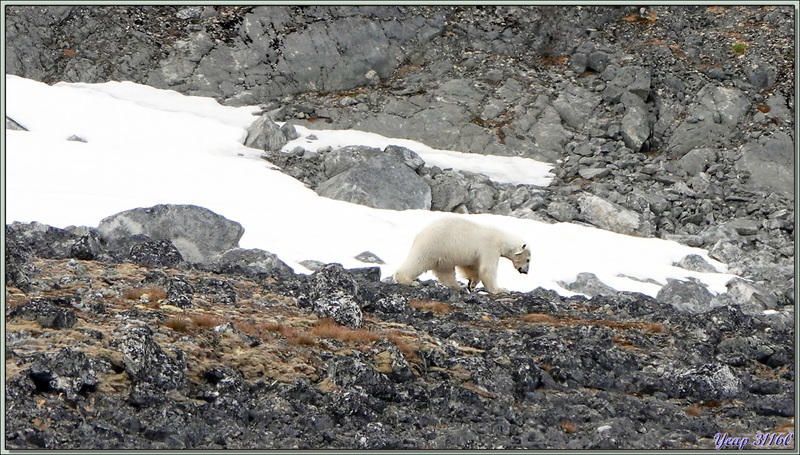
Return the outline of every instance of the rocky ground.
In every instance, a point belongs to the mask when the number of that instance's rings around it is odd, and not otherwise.
[[[566,298],[546,290],[498,295],[458,292],[430,281],[414,287],[381,282],[378,267],[347,270],[336,264],[325,265],[312,275],[295,275],[278,260],[254,262],[256,251],[203,264],[185,262],[172,242],[140,234],[132,238],[107,227],[115,222],[106,219],[98,229],[76,228],[60,230],[35,223],[6,226],[6,447],[12,449],[444,449],[467,448],[674,449],[713,448],[720,434],[753,440],[765,433],[793,433],[795,364],[793,318],[747,315],[737,306],[715,308],[697,316],[650,297],[632,293]],[[129,244],[127,254],[111,246]]]
[[[551,222],[581,223],[630,235],[665,238],[705,248],[739,277],[717,298],[692,282],[668,284],[657,299],[612,290],[582,276],[571,289],[597,297],[567,299],[545,291],[498,297],[455,293],[430,283],[414,289],[377,281],[373,270],[346,271],[319,263],[314,276],[295,275],[270,252],[236,249],[236,223],[220,225],[231,237],[213,250],[191,258],[177,250],[179,232],[133,238],[109,225],[58,230],[38,225],[7,225],[6,274],[7,382],[6,443],[13,448],[264,448],[264,440],[279,448],[707,448],[717,433],[754,438],[758,432],[792,432],[794,410],[795,104],[795,12],[792,6],[504,7],[139,7],[11,6],[6,9],[7,72],[47,82],[129,80],[240,105],[260,105],[264,114],[248,145],[264,150],[264,158],[326,196],[387,208],[496,213]],[[312,144],[286,155],[274,152],[294,134],[293,123],[314,129],[355,128],[459,151],[534,158],[554,164],[554,181],[547,187],[501,184],[476,174],[426,165],[407,148],[322,150]],[[401,186],[408,199],[387,195],[367,201],[340,189],[365,184],[364,174]]]

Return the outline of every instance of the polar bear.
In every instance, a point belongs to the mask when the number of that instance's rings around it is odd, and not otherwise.
[[[426,227],[415,238],[407,258],[393,276],[397,282],[403,284],[415,284],[415,278],[430,269],[442,284],[458,289],[463,288],[455,279],[456,268],[469,280],[468,287],[471,291],[480,281],[490,293],[508,292],[497,285],[497,269],[500,256],[510,259],[520,273],[528,273],[530,258],[530,251],[526,243],[518,237],[495,228],[479,224],[459,216],[439,219]]]

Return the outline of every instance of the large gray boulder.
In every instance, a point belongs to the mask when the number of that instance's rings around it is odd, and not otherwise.
[[[642,224],[640,215],[633,211],[624,208],[592,194],[583,194],[578,199],[581,217],[586,221],[600,228],[627,235],[640,234],[639,230]]]
[[[320,195],[326,197],[382,209],[402,210],[411,209],[421,209],[428,210],[431,206],[431,189],[422,179],[394,154],[382,154],[335,176],[319,185],[315,191]]]
[[[764,189],[783,193],[787,195],[792,195],[794,186],[794,145],[791,137],[782,132],[777,132],[770,135],[763,135],[756,140],[744,144],[741,149],[742,157],[736,162],[735,167],[737,171],[748,171],[750,175],[748,186],[759,189]]]
[[[565,89],[553,103],[553,106],[566,124],[575,130],[579,131],[584,129],[590,117],[601,101],[601,96],[594,93],[584,88],[576,86],[568,83]]]
[[[102,220],[97,229],[102,240],[107,243],[110,251],[126,254],[130,251],[118,251],[121,245],[126,245],[126,238],[136,235],[145,235],[155,240],[168,240],[177,248],[184,260],[197,263],[212,263],[225,252],[236,247],[245,230],[239,223],[227,219],[207,209],[192,205],[162,205],[145,208],[138,208],[118,213]]]
[[[690,109],[685,119],[680,123],[672,134],[666,147],[668,156],[675,158],[681,157],[691,150],[712,145],[717,141],[729,135],[734,132],[750,107],[750,103],[745,95],[739,90],[735,88],[721,87],[710,84],[706,84],[696,95],[697,101]]]
[[[378,148],[356,145],[352,145],[339,148],[323,155],[322,170],[327,178],[331,178],[382,154],[381,150]]]
[[[668,283],[660,289],[656,297],[657,300],[670,304],[678,310],[690,313],[701,313],[708,310],[713,306],[712,301],[714,297],[703,285],[695,281],[684,281],[672,279],[668,279]]]

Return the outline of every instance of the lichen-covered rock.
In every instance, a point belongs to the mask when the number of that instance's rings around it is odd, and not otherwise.
[[[136,235],[145,235],[155,240],[167,240],[175,246],[185,261],[201,263],[212,263],[227,251],[238,246],[238,242],[245,230],[239,223],[227,219],[207,209],[191,205],[157,205],[149,208],[138,208],[122,212],[103,219],[97,228],[99,235],[108,245],[111,250],[124,254],[128,254],[124,247],[127,238]]]

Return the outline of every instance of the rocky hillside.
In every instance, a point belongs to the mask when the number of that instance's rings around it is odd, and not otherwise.
[[[47,82],[127,80],[216,99],[225,104],[261,106],[247,141],[271,162],[325,196],[370,205],[506,215],[543,221],[580,223],[629,235],[664,238],[703,248],[742,279],[730,281],[727,293],[714,297],[696,282],[668,283],[657,298],[616,292],[589,276],[581,277],[569,288],[595,298],[564,298],[546,291],[500,296],[458,293],[431,283],[411,288],[380,282],[375,270],[317,264],[314,276],[296,275],[269,251],[237,249],[242,226],[202,209],[165,205],[113,216],[99,226],[58,229],[34,223],[6,225],[6,443],[9,448],[83,449],[98,448],[712,448],[717,433],[756,441],[758,433],[793,433],[794,397],[795,113],[795,12],[792,6],[462,7],[458,6],[342,7],[7,6],[6,11],[6,66],[8,73]],[[534,158],[554,164],[554,179],[549,186],[500,184],[478,174],[426,165],[412,150],[353,146],[335,150],[300,147],[288,154],[276,152],[297,133],[291,127],[358,129],[464,152]],[[341,189],[366,187],[407,188],[367,200]],[[124,228],[133,223],[154,229],[134,235]],[[194,223],[214,233],[199,235],[183,228]]]
[[[6,447],[14,449],[444,449],[463,448],[680,449],[714,447],[723,435],[753,440],[766,433],[783,434],[771,448],[793,447],[795,358],[793,313],[746,314],[737,306],[719,306],[698,316],[659,300],[633,293],[566,298],[546,290],[498,295],[458,292],[430,281],[414,287],[381,282],[378,267],[346,270],[336,263],[322,266],[312,275],[296,275],[278,259],[260,250],[226,249],[242,235],[240,226],[197,206],[159,206],[110,216],[96,228],[58,229],[35,223],[6,226]],[[175,245],[189,252],[205,246],[200,263],[185,261]],[[227,239],[216,246],[206,242],[212,232]],[[138,222],[150,227],[146,234],[130,234]]]

